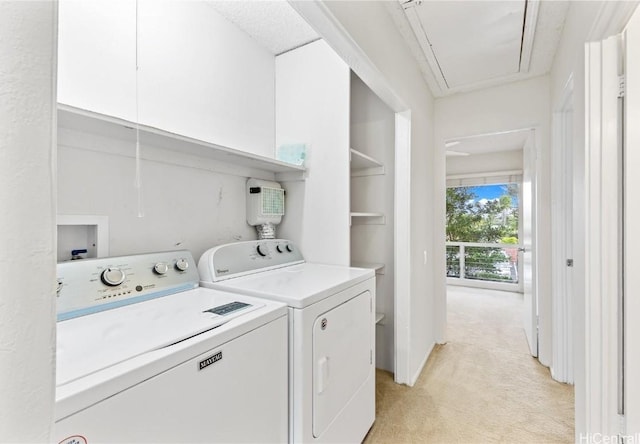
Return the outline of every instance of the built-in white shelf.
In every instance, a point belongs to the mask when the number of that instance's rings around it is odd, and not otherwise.
[[[173,133],[146,125],[139,125],[138,130],[140,144],[198,156],[233,165],[275,173],[277,179],[299,180],[304,179],[305,167],[291,164],[266,157],[253,154]],[[130,141],[135,144],[136,136],[136,124],[126,120],[89,111],[58,103],[58,123],[59,127]]]
[[[352,261],[351,265],[354,267],[361,268],[370,269],[374,270],[376,274],[381,275],[383,275],[385,271],[385,264],[383,263],[375,263],[355,261]]]
[[[351,225],[385,225],[386,222],[384,213],[364,212],[351,212],[350,215],[351,221]]]
[[[375,323],[378,324],[382,324],[382,322],[380,322],[384,319],[385,315],[382,313],[375,312]]]
[[[351,173],[352,177],[376,175],[380,175],[385,174],[384,165],[378,160],[352,148],[350,149]]]

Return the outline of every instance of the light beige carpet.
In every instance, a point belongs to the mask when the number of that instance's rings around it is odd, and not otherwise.
[[[548,370],[530,355],[522,327],[522,296],[515,293],[501,292],[450,287],[448,294],[448,342],[444,345],[437,345],[414,387],[394,384],[392,374],[377,370],[376,420],[364,443],[487,443],[500,442],[521,443],[574,442],[574,404],[573,387],[553,381]]]

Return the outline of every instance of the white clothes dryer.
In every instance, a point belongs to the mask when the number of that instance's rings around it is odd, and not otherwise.
[[[375,420],[375,276],[373,271],[342,266],[307,263],[294,245],[287,240],[259,240],[222,245],[211,249],[204,253],[198,265],[202,286],[288,304],[289,319],[290,417],[290,443],[355,443],[363,440]]]
[[[284,442],[288,439],[287,310],[283,304],[198,287],[199,278],[192,255],[187,250],[120,257],[72,261],[58,264],[58,285],[57,362],[54,443],[81,444],[100,442]]]

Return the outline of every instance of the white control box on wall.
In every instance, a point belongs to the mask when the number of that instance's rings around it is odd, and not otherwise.
[[[269,223],[276,225],[280,223],[285,213],[285,209],[284,190],[279,183],[251,178],[247,182],[246,186],[247,190],[246,204],[247,224],[254,226]]]
[[[74,259],[105,257],[109,256],[109,239],[108,216],[90,215],[57,215],[57,261],[61,262]]]

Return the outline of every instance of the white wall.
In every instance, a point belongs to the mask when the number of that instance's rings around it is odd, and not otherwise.
[[[286,190],[287,215],[278,229],[278,235],[292,240],[299,246],[306,260],[311,262],[350,265],[349,233],[349,108],[350,70],[344,61],[322,40],[314,42],[276,57],[276,146],[301,143],[307,145],[307,157],[304,165],[308,168],[306,181],[302,182],[288,182],[283,185]]]
[[[273,173],[242,168],[183,153],[171,152],[156,147],[143,145],[141,168],[143,198],[142,202],[143,218],[138,217],[137,191],[134,187],[135,167],[133,143],[81,131],[77,129],[60,128],[58,154],[58,213],[100,215],[109,216],[109,252],[113,256],[147,252],[181,249],[189,249],[197,260],[204,251],[213,246],[234,241],[256,239],[256,230],[246,223],[245,204],[245,187],[247,176],[255,176],[274,181]]]
[[[138,2],[138,113],[140,122],[161,129],[267,157],[274,157],[274,56],[245,33],[219,15],[212,6],[203,1],[160,0],[142,1]],[[60,51],[59,102],[136,122],[136,2],[132,0],[62,0],[60,20]]]
[[[0,340],[0,442],[49,442],[53,414],[55,379],[55,307],[55,163],[54,136],[56,43],[57,3],[53,2],[2,1],[0,5],[0,133],[0,203],[4,211],[0,221]]]
[[[506,171],[511,171],[522,170],[523,166],[523,154],[522,150],[513,150],[504,152],[480,154],[468,156],[451,156],[446,158],[446,170],[447,176],[455,175],[476,174]]]
[[[436,100],[436,147],[444,152],[444,143],[447,139],[528,128],[536,128],[538,181],[537,186],[537,235],[538,243],[537,260],[539,264],[537,280],[540,330],[539,335],[539,359],[542,364],[549,366],[551,357],[551,319],[550,298],[551,272],[549,264],[551,257],[550,230],[551,226],[550,211],[550,180],[549,176],[550,142],[550,126],[549,77],[545,76],[468,93],[458,94]],[[442,321],[446,321],[446,297],[438,300],[437,316]],[[440,332],[444,334],[445,324],[441,323]]]
[[[376,159],[384,165],[385,174],[351,178],[351,210],[357,212],[377,212],[385,214],[385,225],[354,224],[351,228],[351,262],[372,262],[385,264],[382,274],[376,274],[376,312],[383,313],[386,317],[376,326],[376,367],[390,371],[394,370],[394,231],[394,173],[395,113],[362,82],[353,72],[351,78],[351,147]]]
[[[408,346],[410,383],[415,382],[435,342],[432,318],[435,298],[445,294],[444,202],[444,153],[436,154],[433,149],[433,99],[416,63],[386,9],[384,2],[362,1],[358,2],[325,2],[326,7],[376,67],[391,86],[393,91],[411,111],[411,165],[410,178],[411,182],[410,279],[410,318],[408,324],[409,343],[402,346]],[[366,81],[366,76],[360,75],[357,65],[351,68]]]

